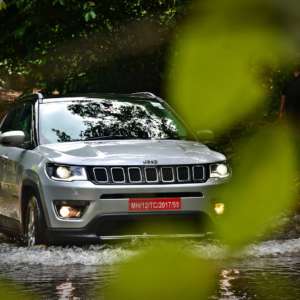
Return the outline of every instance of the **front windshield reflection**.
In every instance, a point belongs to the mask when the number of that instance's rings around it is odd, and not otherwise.
[[[83,140],[104,139],[176,139],[185,138],[187,134],[186,130],[175,115],[162,103],[154,101],[144,100],[124,100],[98,99],[97,100],[58,102],[46,103],[41,105],[40,114],[40,141],[42,144]]]

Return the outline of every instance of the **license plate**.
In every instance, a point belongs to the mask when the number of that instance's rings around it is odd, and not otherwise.
[[[173,198],[130,198],[128,204],[128,210],[131,211],[169,211],[180,210],[181,208],[181,198],[177,197]]]

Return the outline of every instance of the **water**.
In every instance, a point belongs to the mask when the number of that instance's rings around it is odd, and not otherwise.
[[[22,291],[27,291],[46,299],[85,299],[94,298],[96,288],[100,289],[114,276],[113,267],[116,264],[125,260],[133,255],[134,251],[125,249],[124,247],[95,246],[83,247],[48,247],[39,246],[32,248],[20,247],[19,245],[8,243],[2,240],[0,244],[0,275],[3,279],[7,279],[9,283],[13,288],[17,282]]]
[[[7,280],[12,287],[19,285],[22,291],[28,291],[44,299],[94,299],[97,291],[99,296],[105,286],[117,275],[115,266],[138,253],[144,247],[146,242],[141,243],[135,242],[121,245],[78,247],[65,248],[61,247],[35,247],[30,249],[6,242],[3,238],[0,243],[0,276]],[[195,242],[189,241],[182,243],[185,249],[205,258],[216,259],[224,263],[219,276],[218,289],[212,299],[228,300],[245,299],[300,299],[300,237],[286,240],[271,240],[251,245],[238,253],[228,253],[228,249],[216,242]],[[223,257],[227,257],[225,263]]]
[[[220,295],[219,299],[272,299],[274,300],[291,299],[295,300],[300,298],[300,257],[291,257],[286,256],[282,257],[267,257],[256,259],[248,259],[238,262],[233,262],[228,269],[223,270],[220,280]]]

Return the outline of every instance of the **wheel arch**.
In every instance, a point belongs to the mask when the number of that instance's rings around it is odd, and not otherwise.
[[[22,229],[24,229],[23,227],[24,223],[26,210],[27,208],[28,202],[32,196],[35,196],[40,205],[43,211],[43,207],[41,201],[41,197],[39,189],[37,183],[30,179],[25,179],[22,184],[20,202],[21,217],[21,221]]]

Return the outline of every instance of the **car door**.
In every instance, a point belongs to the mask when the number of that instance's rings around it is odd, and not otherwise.
[[[2,152],[1,144],[0,146],[0,198],[1,196],[1,184],[2,180],[3,168],[3,161],[1,155],[2,155],[1,150]],[[2,125],[7,115],[4,115],[1,120],[0,123],[0,133],[1,135],[1,131]]]
[[[1,215],[16,220],[20,220],[19,197],[20,188],[19,180],[21,168],[20,163],[27,150],[25,145],[28,145],[32,140],[32,105],[29,103],[25,103],[17,106],[8,114],[1,128],[2,133],[13,130],[22,130],[25,134],[25,142],[23,147],[11,147],[0,145],[0,153],[2,170],[1,185],[0,212]]]
[[[11,202],[7,201],[8,197],[7,192],[8,191],[7,184],[7,174],[9,173],[7,161],[8,157],[7,154],[9,150],[6,148],[9,148],[1,144],[0,145],[0,213],[1,217],[10,215],[11,210],[10,203]],[[1,125],[1,133],[3,133],[10,130],[10,127],[13,122],[15,118],[15,109],[13,109],[6,115],[2,124]],[[2,220],[1,220],[0,224],[6,227],[7,227],[6,220],[6,219]]]
[[[4,150],[0,143],[0,208],[4,203],[5,196],[2,189],[3,175],[5,169],[5,165],[6,161],[4,158]],[[6,114],[2,119],[1,121],[0,128],[0,134],[1,134],[3,123],[7,116]],[[0,210],[0,215],[1,213],[1,208]],[[0,224],[1,226],[1,221]]]

